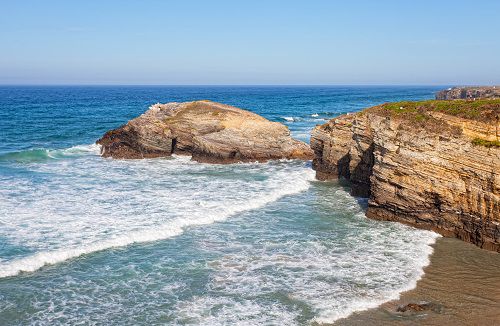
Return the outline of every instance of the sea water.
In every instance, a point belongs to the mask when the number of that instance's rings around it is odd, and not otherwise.
[[[208,99],[244,108],[288,126],[293,137],[308,142],[311,128],[336,116],[388,101],[427,99],[433,97],[436,87],[218,87],[49,86],[1,86],[0,91],[0,325],[80,324],[265,325],[306,325],[316,322],[331,322],[357,311],[378,306],[415,286],[429,260],[436,234],[394,223],[369,220],[364,215],[366,199],[352,197],[345,182],[320,182],[315,180],[310,162],[283,160],[264,163],[217,165],[196,163],[184,156],[139,160],[117,160],[101,158],[95,141],[106,131],[117,127],[143,112],[153,103]]]

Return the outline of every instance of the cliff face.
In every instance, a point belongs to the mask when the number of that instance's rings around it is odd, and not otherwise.
[[[313,164],[318,178],[323,180],[344,177],[351,180],[353,195],[369,197],[369,206],[366,214],[369,218],[402,222],[421,228],[433,230],[446,236],[456,237],[475,244],[483,248],[500,252],[500,143],[498,139],[500,135],[499,117],[500,113],[500,100],[482,100],[478,101],[443,101],[405,102],[381,105],[356,114],[341,116],[315,128],[311,138],[311,146],[315,152]]]
[[[439,100],[467,99],[492,98],[500,98],[500,86],[483,86],[479,87],[456,87],[438,92],[436,95],[436,99]]]
[[[148,111],[119,128],[107,132],[97,143],[102,145],[102,155],[107,157],[133,159],[169,156],[174,153],[179,154],[191,155],[194,160],[202,162],[221,163],[230,163],[242,161],[262,161],[285,158],[290,159],[312,159],[313,153],[307,144],[291,138],[288,128],[280,123],[270,121],[254,113],[230,106],[208,101],[160,104],[153,105]]]

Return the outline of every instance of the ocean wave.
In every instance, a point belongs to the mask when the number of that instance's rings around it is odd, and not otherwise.
[[[97,239],[93,242],[72,246],[62,246],[62,248],[43,250],[29,256],[17,259],[0,264],[0,278],[18,275],[22,272],[33,272],[47,265],[51,265],[84,255],[116,247],[122,247],[137,243],[151,242],[166,239],[182,234],[187,227],[199,226],[222,221],[233,215],[246,211],[260,208],[283,197],[304,191],[309,188],[311,182],[314,178],[313,171],[305,167],[292,174],[293,179],[288,182],[286,187],[273,184],[268,192],[259,188],[253,189],[253,194],[245,195],[245,191],[241,189],[239,194],[229,194],[229,201],[218,203],[210,200],[210,193],[200,195],[199,190],[194,191],[190,196],[201,198],[196,201],[195,208],[184,212],[175,211],[176,217],[165,222],[150,226],[139,226],[139,230],[128,230],[126,224],[108,239]],[[100,223],[91,219],[74,222],[78,217],[73,215],[68,217],[64,216],[60,218],[62,222],[55,219],[50,226],[55,229],[54,233],[76,233],[71,237],[80,237],[76,230],[71,230],[71,223]],[[205,168],[213,169],[208,173],[216,173],[220,166],[212,166],[196,163],[185,165],[186,158],[173,158],[168,164],[193,168],[197,168],[197,174],[202,173]],[[151,160],[151,162],[123,162],[117,161],[116,164],[135,164],[143,168],[146,163],[149,167],[157,163],[163,163],[168,161]],[[278,171],[276,177],[269,182],[281,183],[285,177],[285,171]],[[251,163],[235,165],[240,168],[249,169],[262,167],[267,164],[258,165]],[[74,147],[68,152],[76,153],[82,150],[93,152],[92,148],[82,147],[78,148]],[[103,230],[97,230],[88,236],[97,237],[94,233],[102,233]],[[121,227],[115,225],[116,220],[107,221],[115,227]],[[182,207],[188,207],[190,203],[184,203]],[[28,222],[37,225],[31,218]],[[247,185],[246,187],[252,190],[252,185]],[[147,213],[140,218],[148,218]],[[65,227],[60,223],[70,223]],[[36,241],[46,241],[44,237]],[[61,212],[68,209],[60,207]],[[243,181],[239,187],[245,186]],[[110,198],[114,198],[113,194],[109,194]],[[286,162],[276,163],[286,165]],[[65,239],[58,239],[59,243]],[[118,214],[117,218],[123,215]]]
[[[280,117],[280,118],[289,123],[293,123],[297,122],[306,123],[323,122],[330,119],[329,118],[321,117],[320,117],[318,113],[305,116],[301,117]]]
[[[10,214],[2,217],[6,222],[0,236],[37,249],[29,256],[0,261],[0,278],[12,277],[24,272],[34,272],[45,266],[56,264],[97,252],[135,244],[164,240],[180,235],[190,228],[219,222],[246,211],[257,210],[283,197],[306,191],[314,179],[314,172],[302,163],[285,160],[267,163],[247,163],[228,165],[200,164],[185,156],[175,156],[170,160],[147,159],[130,161],[98,159],[99,145],[83,145],[60,150],[49,150],[55,158],[76,156],[85,158],[84,165],[78,160],[55,160],[50,164],[36,164],[33,171],[46,172],[53,178],[60,172],[62,178],[54,183],[35,185],[28,183],[13,184],[11,189],[21,191],[18,202],[0,203],[0,210]],[[434,233],[410,228],[399,224],[390,224],[391,233],[381,223],[370,227],[352,225],[353,236],[335,244],[335,238],[327,242],[284,240],[283,250],[272,251],[276,243],[260,252],[258,245],[250,256],[248,251],[233,253],[230,259],[218,262],[213,266],[219,274],[214,280],[221,279],[224,291],[240,298],[252,292],[256,298],[264,291],[258,286],[267,275],[261,273],[271,267],[293,270],[277,282],[265,284],[276,292],[282,291],[281,285],[293,290],[290,299],[303,301],[315,309],[315,323],[329,323],[347,317],[354,312],[374,308],[385,302],[397,299],[402,292],[412,289],[423,275],[433,249],[431,245],[438,236]],[[276,314],[270,317],[266,313],[269,306],[249,299],[236,303],[218,298],[203,297],[176,305],[176,315],[199,319],[201,323],[238,321],[245,310],[246,322],[260,320],[264,323],[280,320],[293,325],[297,314],[280,305],[274,307]],[[343,190],[336,190],[328,207],[342,207],[341,212],[354,211],[360,223],[379,223],[374,221],[367,221],[356,200]],[[366,294],[350,292],[344,286],[361,283],[368,288],[376,286]],[[225,305],[216,316],[196,313],[202,311],[212,311],[213,305]],[[396,264],[391,259],[383,261],[387,250],[402,264]],[[408,242],[404,240],[418,235],[419,240]],[[337,279],[325,288],[324,280]],[[0,196],[12,192],[8,189],[0,192]],[[33,204],[25,203],[26,198],[33,199]],[[337,253],[340,247],[346,252]],[[171,183],[172,189],[164,188]]]
[[[11,161],[23,163],[40,162],[53,159],[59,159],[78,156],[92,154],[99,155],[101,146],[96,144],[91,144],[89,145],[77,145],[69,148],[63,149],[48,149],[40,148],[30,149],[22,151],[11,152],[0,154],[0,161]]]

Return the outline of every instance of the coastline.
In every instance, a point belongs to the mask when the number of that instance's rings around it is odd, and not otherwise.
[[[178,162],[174,159],[159,159],[152,163],[141,160],[101,160],[96,145],[82,146],[49,141],[40,149],[22,150],[29,139],[17,138],[17,128],[9,132],[16,140],[1,163],[5,165],[10,200],[1,204],[14,228],[4,229],[6,236],[18,242],[1,249],[13,258],[30,242],[39,245],[33,253],[35,259],[68,255],[45,255],[58,249],[79,254],[76,248],[92,255],[65,264],[44,268],[37,273],[3,280],[1,317],[16,325],[28,320],[65,323],[86,317],[120,324],[148,322],[233,323],[244,320],[273,324],[304,324],[313,321],[331,322],[335,325],[456,325],[495,324],[498,319],[499,257],[455,240],[436,238],[437,234],[396,223],[376,221],[365,217],[366,201],[350,196],[348,188],[313,181],[310,163],[245,169],[246,165],[204,165],[189,161]],[[273,119],[279,114],[301,117],[287,126],[294,135],[301,134],[314,122],[313,113],[327,118],[346,109],[343,102],[333,97],[338,105],[327,111],[321,108],[321,101],[304,113],[300,103],[282,114],[278,109],[283,106],[281,90],[275,108],[255,99],[254,107],[267,109],[258,112]],[[130,113],[127,105],[112,103],[95,116],[95,123],[81,123],[94,104],[90,103],[64,124],[79,132],[70,140],[80,144],[81,135],[108,128],[109,107],[124,119]],[[269,206],[242,222],[212,223],[235,210],[268,202],[297,183],[303,173],[311,191]],[[212,227],[195,228],[166,244],[127,246],[132,243],[161,239],[180,228],[211,223]],[[30,117],[29,112],[12,116],[33,135],[50,124],[31,125],[24,117]],[[397,313],[398,306],[429,301],[430,311]],[[67,104],[62,104],[47,112],[42,108],[46,121],[66,116]],[[40,232],[39,213],[49,209],[53,209],[42,225],[56,231],[48,235]],[[86,243],[89,239],[108,248],[122,247],[93,254]],[[67,298],[89,298],[78,307],[66,305]],[[30,106],[23,101],[13,101],[13,112]],[[302,92],[313,100],[320,97],[309,89]],[[233,100],[243,106],[247,95],[243,94]],[[345,95],[346,102],[358,92],[354,90]],[[138,91],[132,98],[151,97]],[[161,296],[152,296],[151,287],[161,292]],[[29,199],[25,205],[18,205],[18,198]],[[292,90],[288,98],[295,99],[297,91]],[[409,96],[421,96],[409,89]],[[91,295],[86,291],[90,288],[96,289]],[[110,90],[101,95],[108,99]],[[144,295],[133,305],[138,294]]]
[[[376,308],[354,313],[346,318],[338,320],[330,325],[359,325],[364,324],[377,325],[493,325],[500,322],[500,267],[500,254],[481,249],[471,244],[452,238],[438,238],[433,246],[434,251],[430,258],[430,264],[424,268],[425,275],[417,282],[416,288],[402,293],[399,299],[387,302]],[[429,309],[418,311],[397,312],[398,307],[411,303],[424,303],[429,303]]]

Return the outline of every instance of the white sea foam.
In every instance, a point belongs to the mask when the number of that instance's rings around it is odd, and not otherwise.
[[[313,177],[312,171],[302,165],[291,168],[286,162],[263,164],[239,164],[231,166],[209,165],[190,162],[188,157],[137,161],[123,161],[105,160],[95,156],[99,149],[95,146],[80,146],[64,150],[65,155],[86,152],[92,154],[79,160],[57,161],[42,165],[32,165],[35,173],[54,173],[47,182],[33,184],[32,180],[19,181],[0,192],[2,213],[1,220],[6,227],[0,229],[0,234],[13,244],[30,248],[35,252],[25,257],[0,260],[0,277],[12,276],[22,272],[32,272],[45,265],[57,263],[92,252],[143,242],[160,240],[181,234],[186,227],[213,223],[247,210],[256,209],[285,196],[306,190]]]
[[[296,312],[279,305],[274,306],[271,314],[267,301],[253,299],[279,294],[287,296],[287,301],[309,305],[316,316],[313,320],[319,323],[331,323],[358,311],[376,307],[384,302],[398,298],[399,294],[414,287],[423,274],[423,268],[428,265],[433,243],[438,235],[432,232],[414,229],[400,224],[367,220],[356,201],[343,190],[338,190],[332,197],[332,214],[352,212],[355,218],[338,226],[347,228],[334,238],[324,239],[302,235],[263,236],[255,245],[249,248],[243,244],[220,244],[220,246],[232,246],[234,250],[222,258],[210,263],[213,273],[208,288],[235,299],[226,303],[224,298],[207,295],[192,301],[178,303],[176,313],[181,324],[185,317],[201,324],[219,325],[238,320],[240,307],[246,307],[243,320],[259,320],[265,324],[273,324],[285,319],[288,325],[298,325]],[[221,305],[225,308],[213,313],[214,308]],[[207,243],[218,244],[217,240],[207,239]],[[214,247],[215,251],[223,249]],[[346,231],[343,237],[338,236]]]
[[[311,114],[311,117],[317,117],[320,115],[316,113],[313,114]]]
[[[101,147],[102,146],[94,143],[93,144],[85,145],[76,145],[66,149],[61,150],[62,153],[67,154],[80,154],[84,153],[95,154],[95,155],[100,154]]]
[[[371,275],[376,276],[368,282],[373,284],[374,291],[369,295],[365,297],[356,295],[342,303],[328,306],[320,302],[316,302],[316,306],[324,306],[320,313],[314,320],[319,323],[332,323],[340,319],[345,318],[355,312],[375,308],[384,303],[389,301],[398,299],[401,293],[412,289],[416,287],[417,281],[421,279],[424,274],[424,269],[430,262],[429,258],[433,251],[432,245],[440,235],[429,231],[417,231],[402,225],[396,225],[395,229],[401,229],[400,236],[406,236],[413,237],[417,232],[420,237],[420,241],[412,242],[410,247],[408,242],[401,247],[413,252],[411,253],[403,253],[398,250],[397,255],[401,256],[405,256],[403,260],[406,265],[397,266],[397,268],[391,268],[389,261],[380,268],[373,268],[377,264],[371,264],[369,259],[363,258],[364,262],[362,263],[357,259],[353,259],[350,263],[370,267],[367,271],[354,270],[353,273],[359,273],[356,278],[361,275]],[[397,239],[386,239],[386,241],[394,241],[393,246],[396,244],[403,244]],[[374,260],[383,260],[382,256],[375,256]],[[383,254],[385,248],[381,247],[377,249]],[[400,277],[399,273],[407,273]],[[374,236],[378,233],[374,231]]]
[[[207,279],[191,288],[193,278],[177,260],[182,258],[148,250],[155,267],[147,273],[135,268],[145,260],[124,258],[114,263],[113,269],[118,269],[109,282],[95,283],[113,272],[106,266],[95,266],[95,275],[87,279],[84,272],[71,276],[71,264],[61,267],[61,275],[47,280],[59,285],[42,289],[44,293],[34,300],[38,310],[30,316],[32,323],[69,323],[85,320],[89,323],[109,321],[109,311],[117,311],[113,318],[115,324],[134,324],[138,315],[154,322],[164,317],[164,306],[168,301],[168,314],[179,324],[226,325],[282,324],[299,325],[305,320],[327,323],[346,317],[355,311],[368,309],[398,297],[400,293],[415,286],[429,260],[436,234],[394,223],[367,220],[358,201],[340,187],[323,188],[320,182],[310,189],[313,171],[303,163],[285,160],[264,164],[251,163],[228,165],[199,164],[184,156],[167,159],[127,160],[110,160],[99,157],[99,146],[92,145],[61,150],[55,157],[66,157],[23,165],[31,172],[28,178],[0,176],[0,237],[5,245],[0,251],[0,277],[14,276],[22,272],[32,272],[44,266],[107,249],[175,237],[191,227],[210,224],[233,217],[236,224],[216,224],[209,227],[191,229],[190,234],[199,242],[199,247],[179,248],[191,253],[203,250],[196,259],[203,262],[195,268],[207,274]],[[19,254],[9,254],[8,248],[23,248],[31,253]],[[68,296],[80,301],[78,305],[66,303]],[[127,270],[134,271],[134,277],[120,277]],[[306,225],[312,215],[317,225]],[[199,293],[193,296],[182,294],[192,291]]]
[[[296,320],[300,315],[300,309],[290,309],[290,306],[308,306],[316,317],[312,320],[321,323],[330,323],[347,316],[354,312],[375,307],[384,302],[397,298],[400,292],[412,288],[422,273],[422,269],[428,262],[427,258],[436,235],[426,231],[413,230],[407,227],[394,225],[394,229],[390,225],[390,232],[383,227],[371,231],[353,228],[360,237],[359,241],[352,237],[352,242],[330,239],[331,243],[305,237],[300,239],[289,236],[259,239],[255,245],[251,247],[236,243],[225,243],[220,245],[232,247],[232,253],[211,262],[212,275],[207,286],[208,294],[188,300],[178,302],[174,314],[178,323],[217,325],[240,323],[249,325],[256,321],[263,324],[276,324],[297,325],[304,324]],[[407,242],[399,240],[396,232],[400,232],[399,236],[413,237],[418,236],[422,238]],[[416,254],[408,255],[402,250],[413,250]],[[208,243],[220,243],[207,238]],[[279,304],[284,301],[289,305]],[[358,219],[366,219],[360,215]],[[211,250],[221,250],[216,247]],[[267,299],[274,296],[274,300]],[[374,241],[375,237],[381,238]]]
[[[292,122],[293,122],[297,120],[293,117],[282,117],[285,121]]]

